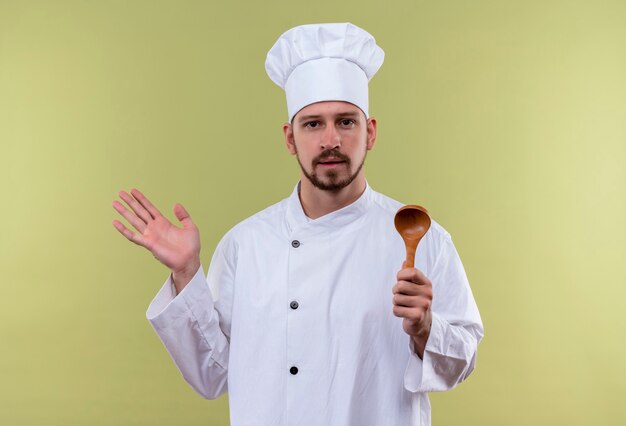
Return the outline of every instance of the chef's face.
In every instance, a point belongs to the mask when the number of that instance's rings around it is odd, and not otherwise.
[[[294,117],[291,124],[285,124],[283,128],[287,147],[290,153],[296,156],[304,176],[318,189],[329,191],[338,191],[349,185],[361,174],[367,151],[373,148],[376,135],[376,122],[374,118],[367,119],[361,109],[350,103],[338,101],[325,101],[309,105],[299,111]]]

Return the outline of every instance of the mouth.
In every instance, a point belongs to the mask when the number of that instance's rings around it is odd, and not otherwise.
[[[328,168],[337,167],[343,164],[345,164],[345,162],[346,161],[337,159],[338,160],[334,160],[330,159],[332,160],[327,160],[319,161],[318,164],[319,165],[325,168]]]
[[[340,165],[346,163],[346,160],[345,160],[340,157],[332,156],[328,156],[328,157],[318,160],[316,165],[320,165],[326,167],[331,167]]]

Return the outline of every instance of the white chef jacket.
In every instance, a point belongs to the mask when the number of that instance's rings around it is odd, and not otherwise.
[[[367,187],[355,203],[314,220],[305,217],[296,187],[290,197],[239,223],[222,238],[215,251],[205,280],[201,266],[189,284],[177,296],[170,276],[148,308],[147,317],[188,383],[203,397],[213,399],[228,391],[232,426],[430,425],[430,405],[427,392],[449,390],[467,377],[475,367],[477,344],[483,336],[482,323],[460,259],[448,233],[435,220],[417,248],[416,265],[433,283],[432,326],[422,361],[415,353],[411,339],[402,329],[402,319],[392,315],[392,290],[406,254],[404,244],[394,227],[393,217],[401,204]]]

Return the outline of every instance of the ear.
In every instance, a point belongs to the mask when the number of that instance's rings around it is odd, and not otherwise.
[[[376,141],[377,127],[377,123],[375,118],[371,117],[367,120],[367,151],[371,150],[374,146]]]
[[[286,147],[288,151],[291,155],[295,155],[297,151],[295,145],[293,134],[293,129],[291,124],[287,123],[286,122],[283,126],[283,130],[285,141]]]

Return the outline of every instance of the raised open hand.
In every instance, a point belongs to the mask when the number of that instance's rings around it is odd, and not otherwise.
[[[182,205],[176,204],[173,210],[175,215],[182,224],[182,228],[176,226],[163,216],[157,208],[137,189],[132,189],[130,195],[124,191],[119,191],[119,196],[130,208],[132,212],[127,209],[120,201],[113,201],[113,208],[129,222],[138,232],[133,232],[118,220],[113,220],[113,226],[125,237],[130,241],[145,248],[151,252],[155,258],[172,270],[173,273],[187,276],[195,273],[200,265],[200,238],[199,231]]]

